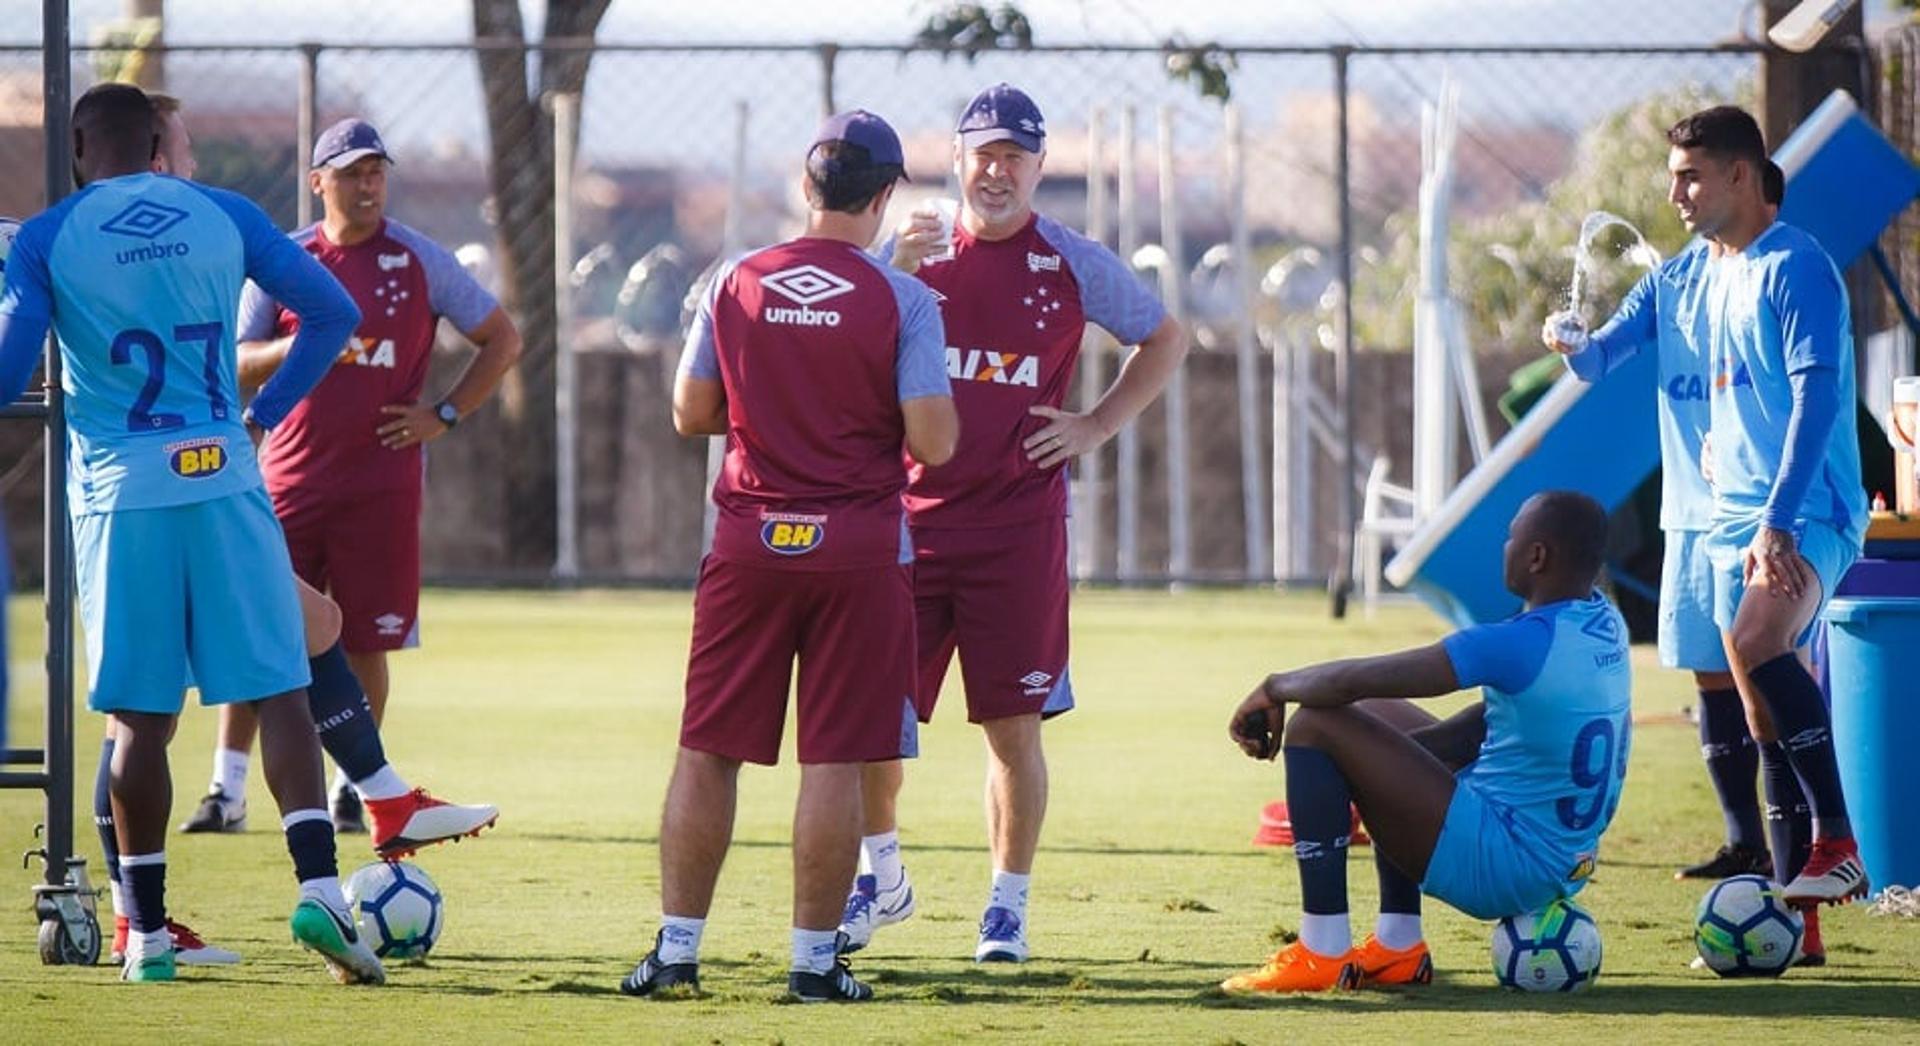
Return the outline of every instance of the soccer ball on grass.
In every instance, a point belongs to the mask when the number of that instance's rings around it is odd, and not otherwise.
[[[1783,901],[1780,887],[1762,875],[1747,874],[1730,877],[1713,884],[1699,902],[1695,920],[1695,944],[1707,967],[1723,977],[1777,976],[1792,965],[1804,932],[1803,916]]]
[[[377,955],[384,959],[423,959],[436,943],[444,924],[443,896],[433,882],[418,866],[408,862],[375,862],[359,868],[343,886],[350,909],[356,909],[361,932]]]

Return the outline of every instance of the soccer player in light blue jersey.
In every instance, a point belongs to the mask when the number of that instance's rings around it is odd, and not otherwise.
[[[1705,764],[1723,814],[1726,842],[1712,857],[1676,872],[1676,878],[1715,879],[1752,872],[1790,882],[1807,860],[1811,838],[1810,810],[1796,778],[1781,765],[1766,777],[1766,816],[1763,828],[1754,782],[1760,759],[1713,612],[1714,574],[1705,546],[1713,512],[1713,490],[1703,467],[1710,416],[1708,390],[1711,386],[1706,300],[1709,271],[1725,249],[1714,240],[1698,238],[1635,285],[1611,319],[1595,333],[1569,343],[1560,316],[1549,317],[1541,335],[1548,348],[1567,355],[1567,367],[1585,382],[1599,381],[1650,344],[1658,352],[1656,388],[1662,471],[1661,514],[1664,548],[1659,611],[1659,652],[1663,666],[1693,670],[1698,693],[1698,727]],[[1771,217],[1785,199],[1784,173],[1770,159],[1761,170],[1761,189]],[[1826,960],[1817,913],[1809,910],[1799,963],[1819,966]]]
[[[1807,641],[1819,610],[1861,550],[1866,518],[1856,425],[1854,359],[1847,293],[1837,268],[1811,235],[1776,220],[1764,198],[1765,141],[1751,115],[1725,105],[1693,114],[1669,129],[1671,197],[1688,229],[1722,246],[1708,279],[1705,327],[1712,364],[1710,465],[1715,491],[1712,525],[1705,544],[1712,565],[1715,613],[1768,777],[1792,773],[1812,806],[1813,842],[1805,866],[1784,887],[1787,901],[1805,907],[1865,896],[1868,886],[1848,819],[1825,702],[1817,684],[1794,651]]]
[[[1529,498],[1511,523],[1503,561],[1505,585],[1524,600],[1524,611],[1507,621],[1465,629],[1429,646],[1386,655],[1321,663],[1265,677],[1234,713],[1229,734],[1248,756],[1283,759],[1305,912],[1299,939],[1273,956],[1263,968],[1230,978],[1221,987],[1232,992],[1298,992],[1430,981],[1433,967],[1420,927],[1420,895],[1436,897],[1477,918],[1492,919],[1532,912],[1582,889],[1595,866],[1599,840],[1615,813],[1625,775],[1631,728],[1627,634],[1618,610],[1594,588],[1606,543],[1607,513],[1596,501],[1575,491],[1550,491]],[[1373,934],[1357,949],[1352,943],[1345,883],[1351,804],[1357,805],[1377,848],[1383,912]],[[1375,698],[1425,698],[1480,685],[1485,700],[1446,722],[1410,736],[1355,703]],[[1483,724],[1483,739],[1471,758],[1450,759],[1417,734]]]
[[[115,716],[117,732],[110,791],[132,926],[122,977],[137,981],[172,980],[176,964],[165,911],[165,835],[172,792],[166,750],[190,677],[206,703],[257,702],[268,778],[279,804],[301,894],[290,921],[295,940],[320,953],[342,982],[381,982],[384,971],[353,925],[340,890],[331,822],[325,809],[318,742],[304,690],[308,677],[299,605],[283,540],[262,488],[248,428],[271,428],[323,374],[357,321],[357,311],[338,284],[278,231],[256,206],[233,194],[150,173],[159,147],[159,114],[146,94],[128,85],[102,84],[83,95],[73,110],[74,162],[82,189],[25,224],[15,245],[0,298],[0,398],[17,398],[38,362],[49,326],[58,336],[69,430],[69,508],[92,684],[89,706]],[[244,280],[250,277],[296,303],[306,321],[294,358],[243,413],[237,396],[232,322]]]
[[[1711,568],[1703,544],[1711,521],[1713,497],[1701,463],[1709,421],[1709,373],[1704,303],[1709,265],[1721,248],[1711,240],[1697,239],[1635,284],[1610,319],[1597,332],[1585,336],[1577,313],[1561,313],[1547,319],[1541,337],[1548,348],[1566,355],[1567,368],[1584,382],[1597,382],[1648,347],[1657,353],[1656,404],[1662,468],[1660,524],[1664,539],[1663,570],[1659,589],[1658,644],[1662,665],[1692,671],[1698,692],[1698,721],[1703,757],[1723,813],[1726,841],[1714,856],[1676,872],[1676,877],[1715,880],[1742,873],[1772,873],[1755,787],[1758,756],[1712,612]],[[1784,174],[1770,160],[1763,171],[1763,192],[1769,206],[1777,209],[1784,196]],[[1583,334],[1570,340],[1564,324],[1571,320]],[[1782,812],[1803,806],[1788,802]]]

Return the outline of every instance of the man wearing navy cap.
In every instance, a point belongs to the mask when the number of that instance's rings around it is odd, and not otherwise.
[[[521,353],[521,337],[505,310],[438,243],[385,215],[389,152],[374,126],[351,117],[326,128],[314,144],[309,183],[324,205],[322,220],[292,236],[349,290],[364,317],[344,351],[317,388],[266,439],[259,458],[298,576],[333,597],[342,611],[341,642],[378,723],[389,692],[387,651],[418,645],[419,533],[422,502],[423,444],[445,434],[488,400]],[[186,831],[225,831],[244,820],[246,767],[255,725],[246,711],[223,711],[214,783]],[[240,383],[255,386],[279,367],[298,328],[298,317],[257,287],[248,286],[238,321]],[[444,315],[480,350],[448,392],[437,399],[422,396],[439,320]],[[404,791],[372,805],[375,837],[395,836],[417,811],[417,798]],[[339,831],[367,831],[359,795],[342,773],[334,782],[333,817]]]
[[[873,996],[841,960],[837,926],[859,849],[862,765],[912,753],[915,740],[911,557],[901,496],[907,480],[901,454],[936,464],[950,459],[957,437],[939,309],[927,287],[867,254],[904,167],[899,139],[880,117],[855,110],[827,120],[806,157],[804,186],[810,208],[806,234],[723,265],[709,284],[689,333],[675,383],[672,414],[682,435],[725,435],[727,456],[712,493],[717,512],[711,551],[702,564],[696,592],[680,746],[661,821],[661,924],[652,949],[619,986],[629,995],[698,991],[698,949],[718,873],[730,842],[741,763],[777,761],[793,667],[797,659],[797,747],[801,776],[793,839],[795,893],[789,995],[800,1002],[854,1002]]]
[[[937,292],[947,333],[947,366],[962,424],[959,448],[946,464],[914,456],[906,498],[916,552],[914,577],[919,656],[918,717],[927,721],[956,650],[962,667],[969,720],[982,725],[988,746],[987,820],[994,872],[974,954],[977,961],[1023,962],[1028,957],[1027,896],[1049,789],[1040,722],[1074,707],[1068,674],[1067,461],[1098,448],[1153,400],[1184,358],[1187,336],[1122,261],[1106,248],[1031,210],[1046,158],[1046,124],[1027,94],[1002,82],[976,95],[958,122],[955,157],[964,196],[948,254],[941,224],[930,214],[914,214],[892,240],[892,262]],[[895,818],[901,763],[870,765],[865,776],[862,866],[841,923],[850,950],[865,946],[875,928],[911,915],[914,898],[900,861]],[[1137,345],[1104,395],[1080,413],[1063,409],[1087,323],[1103,327],[1123,345]]]

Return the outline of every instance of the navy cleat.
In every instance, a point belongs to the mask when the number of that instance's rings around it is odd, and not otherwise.
[[[847,958],[841,957],[827,972],[819,973],[798,970],[790,971],[788,985],[788,998],[801,1003],[860,1002],[872,1000],[874,994],[871,987],[853,978]]]
[[[626,995],[640,997],[650,996],[658,992],[669,998],[677,997],[696,996],[700,993],[698,963],[663,963],[658,952],[660,935],[656,934],[656,944],[619,984],[619,990]],[[684,989],[679,992],[669,992],[664,990],[677,988]]]

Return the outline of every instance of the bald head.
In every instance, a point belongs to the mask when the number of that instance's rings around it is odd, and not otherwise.
[[[129,84],[105,83],[87,90],[76,103],[72,116],[76,181],[82,185],[105,178],[150,171],[159,149],[159,118],[153,103],[143,91]]]
[[[1510,590],[1532,603],[1582,596],[1594,586],[1604,561],[1609,529],[1606,509],[1588,495],[1572,490],[1552,490],[1537,494],[1524,503],[1511,524],[1506,548],[1505,579]]]

